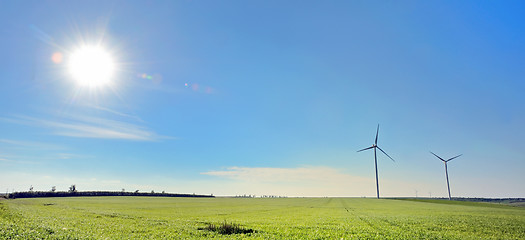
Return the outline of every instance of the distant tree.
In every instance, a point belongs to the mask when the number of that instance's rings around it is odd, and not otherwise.
[[[135,193],[139,193],[139,190],[135,190],[134,194]]]
[[[76,192],[77,190],[76,189],[76,185],[74,184],[69,187],[69,192]]]
[[[151,194],[154,194],[155,193],[153,189],[151,192]]]
[[[33,190],[33,186],[31,184],[29,191],[32,192]]]
[[[122,192],[125,192],[125,190],[126,189],[122,188]]]
[[[55,192],[56,190],[56,186],[52,186],[51,191],[51,192]]]
[[[165,194],[165,191],[162,191],[162,194]]]

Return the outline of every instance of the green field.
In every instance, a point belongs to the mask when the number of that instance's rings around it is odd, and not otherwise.
[[[295,198],[273,199],[213,198],[114,197],[71,197],[67,198],[47,198],[0,200],[0,239],[144,239],[224,238],[289,239],[525,239],[525,208],[482,203],[454,202],[443,200],[421,201],[412,201],[381,199],[343,198]],[[203,230],[209,223],[218,224],[225,222],[238,224],[247,229],[253,229],[254,233],[224,235],[211,231]]]

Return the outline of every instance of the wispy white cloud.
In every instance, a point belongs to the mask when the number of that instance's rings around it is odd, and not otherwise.
[[[31,161],[35,158],[13,155],[0,155],[0,162],[6,163],[21,164],[32,164],[30,165],[38,164],[42,164],[37,161]]]
[[[33,186],[35,191],[46,191],[50,190],[52,186],[56,186],[57,191],[66,191],[72,184],[76,185],[78,190],[83,191],[89,191],[93,190],[98,191],[103,191],[107,190],[112,191],[118,191],[127,186],[120,179],[101,177],[103,178],[82,176],[62,175],[45,175],[40,173],[20,171],[14,172],[4,172],[0,169],[0,185],[1,189],[9,189],[9,191],[27,191],[31,185]]]
[[[219,171],[210,171],[201,173],[201,174],[227,178],[248,181],[273,182],[284,182],[323,181],[331,181],[333,182],[342,181],[352,176],[342,173],[336,169],[329,167],[319,167],[314,167],[283,168],[255,167],[230,167],[225,170]]]
[[[119,139],[141,141],[157,141],[163,139],[170,139],[171,137],[162,136],[144,127],[131,123],[95,117],[77,116],[72,116],[66,119],[54,120],[49,120],[23,116],[15,116],[17,117],[10,118],[0,117],[0,120],[13,123],[34,126],[45,127],[53,129],[53,134],[57,135],[73,137],[86,138]]]
[[[34,153],[28,152],[29,153],[24,152],[20,153],[15,151],[7,154],[0,154],[0,163],[9,163],[14,164],[19,166],[23,165],[27,166],[34,165],[43,165],[53,163],[59,161],[72,161],[70,160],[79,161],[85,161],[93,158],[93,156],[77,154],[69,153],[55,153],[53,150],[52,152],[38,151]]]
[[[78,154],[66,153],[57,153],[56,156],[59,159],[72,159],[87,158],[91,156],[82,155]]]
[[[30,148],[35,149],[35,148],[44,149],[63,149],[64,147],[58,145],[47,143],[31,141],[24,141],[8,139],[0,139],[0,144],[5,144],[17,146],[26,148]]]
[[[223,184],[233,186],[224,190],[235,189],[237,193],[241,189],[247,189],[248,193],[268,194],[294,196],[360,196],[372,193],[369,186],[373,186],[373,179],[350,175],[342,172],[335,168],[324,166],[306,166],[308,167],[286,168],[254,167],[230,167],[224,170],[203,172],[200,174],[222,178],[229,181]]]
[[[103,107],[96,105],[88,105],[88,107],[113,114],[119,116],[129,118],[140,122],[144,122],[141,118],[135,115],[128,114],[114,110],[109,108]]]

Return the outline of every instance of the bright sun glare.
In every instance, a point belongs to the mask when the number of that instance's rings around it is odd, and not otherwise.
[[[110,54],[104,49],[98,46],[83,46],[72,53],[68,67],[73,78],[82,86],[97,87],[109,84],[114,73],[114,62]]]

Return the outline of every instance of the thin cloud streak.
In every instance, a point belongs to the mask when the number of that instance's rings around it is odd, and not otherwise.
[[[324,166],[310,166],[291,168],[249,167],[230,167],[225,170],[202,172],[201,174],[224,179],[220,184],[228,187],[219,191],[215,190],[217,194],[224,195],[243,193],[241,191],[261,195],[265,194],[291,196],[358,196],[369,195],[372,193],[373,179],[346,174],[335,168]],[[227,189],[235,189],[233,192]]]
[[[107,108],[96,105],[88,105],[88,107],[99,110],[114,114],[115,115],[116,115],[128,118],[133,119],[140,122],[144,122],[141,118],[137,116],[124,113]]]
[[[38,173],[21,171],[9,172],[2,172],[0,169],[0,187],[5,190],[7,187],[11,192],[13,188],[16,191],[27,191],[30,186],[34,186],[34,191],[49,191],[52,186],[56,186],[56,191],[66,191],[71,184],[75,184],[78,190],[83,191],[119,191],[126,186],[121,180],[113,178],[106,178],[100,179],[97,177],[86,177],[67,175],[45,175]],[[17,180],[8,185],[6,184],[10,178]]]
[[[0,157],[0,161],[9,162],[14,162],[16,161],[12,160]]]
[[[0,162],[7,163],[22,164],[30,164],[32,165],[37,164],[41,164],[40,162],[36,161],[31,161],[27,159],[32,159],[29,157],[25,157],[10,155],[0,155]]]
[[[0,143],[12,145],[17,146],[34,149],[36,148],[45,149],[62,149],[65,147],[57,145],[53,144],[39,142],[27,141],[23,141],[8,139],[0,139]]]
[[[38,165],[45,164],[52,162],[60,161],[65,160],[73,160],[78,161],[93,158],[93,156],[70,153],[64,152],[58,153],[54,153],[40,152],[40,151],[32,154],[28,154],[25,152],[21,154],[16,153],[4,154],[0,154],[0,161],[13,163],[20,164]]]
[[[258,167],[253,168],[249,167],[230,167],[222,171],[207,171],[200,174],[247,181],[274,182],[292,182],[315,181],[329,182],[332,181],[343,181],[343,180],[356,177],[350,175],[344,174],[333,168],[327,167],[309,167],[287,168],[280,168]]]
[[[46,127],[54,129],[53,134],[63,136],[83,138],[117,139],[140,141],[158,141],[162,139],[173,139],[170,137],[162,136],[141,126],[125,122],[105,119],[104,118],[84,117],[75,116],[68,120],[55,121],[51,120],[47,120],[24,116],[18,116],[14,118],[10,118],[0,117],[0,120],[23,125]]]

